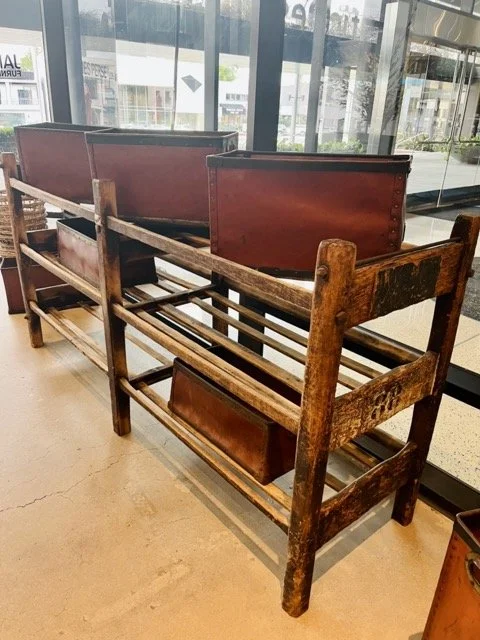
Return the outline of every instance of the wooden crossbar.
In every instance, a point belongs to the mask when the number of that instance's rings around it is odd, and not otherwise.
[[[390,494],[406,483],[410,475],[410,471],[415,461],[416,446],[414,442],[409,442],[395,455],[374,467],[334,496],[323,503],[320,512],[318,523],[317,549],[346,527],[350,525]]]
[[[65,338],[71,342],[75,347],[104,372],[108,373],[108,368],[105,355],[97,344],[93,342],[89,336],[65,318],[60,313],[53,309],[46,311],[40,308],[36,302],[30,300],[30,306],[31,310],[50,325]]]
[[[145,312],[134,313],[126,309],[120,304],[113,305],[114,313],[121,319],[163,346],[169,351],[181,358],[201,373],[216,381],[229,391],[254,407],[280,424],[293,433],[297,433],[300,412],[297,406],[245,374],[212,353],[163,323],[160,319],[153,317]]]
[[[143,384],[151,385],[171,377],[173,372],[173,364],[166,364],[168,365],[157,366],[134,376],[130,376],[129,381],[136,389]]]
[[[101,295],[99,290],[82,278],[78,276],[61,264],[55,256],[47,252],[40,253],[32,249],[27,244],[21,244],[20,248],[23,254],[27,256],[64,281],[74,287],[82,293],[97,303],[101,303]]]
[[[10,178],[10,184],[13,189],[30,196],[58,207],[63,210],[74,215],[86,218],[89,220],[94,221],[94,211],[91,209],[55,195],[33,186],[14,178]]]
[[[352,327],[365,322],[430,298],[440,296],[451,292],[455,285],[455,280],[462,253],[463,243],[450,240],[431,248],[411,250],[395,256],[373,261],[369,264],[356,269],[347,312],[348,314],[347,327]]]
[[[252,269],[188,246],[182,243],[114,217],[108,217],[108,224],[109,228],[121,234],[149,245],[167,254],[171,254],[180,258],[186,266],[190,263],[228,277],[239,285],[245,284],[253,287],[258,286],[263,296],[275,306],[279,304],[288,309],[294,310],[301,307],[307,310],[311,307],[311,294],[304,289],[288,284],[268,275],[260,273]]]
[[[332,451],[353,439],[373,429],[378,425],[430,394],[434,384],[438,355],[432,352],[428,352],[411,363],[402,365],[374,379],[355,390],[337,398],[335,402],[332,431],[329,448]]]
[[[209,441],[170,411],[167,404],[162,398],[146,385],[141,385],[140,389],[136,389],[126,379],[122,379],[120,383],[123,390],[156,418],[209,465],[231,484],[243,495],[286,532],[288,531],[288,516],[263,495],[265,494],[283,506],[289,508],[291,503],[289,497],[275,485],[262,485],[249,476],[247,481],[245,480],[246,472],[235,462]],[[236,469],[240,475],[233,473],[230,467]],[[214,451],[216,456],[209,452]],[[251,486],[255,486],[256,490]]]

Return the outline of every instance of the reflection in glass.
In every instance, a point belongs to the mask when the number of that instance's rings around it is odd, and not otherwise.
[[[480,155],[479,118],[480,110],[480,70],[476,62],[476,53],[468,56],[462,51],[419,43],[412,43],[410,50],[396,144],[396,152],[406,151],[413,154],[414,159],[408,183],[408,193],[438,192],[437,203],[441,204],[445,196],[461,196],[465,188],[471,188],[478,184],[479,176],[478,168]]]
[[[1,28],[1,11],[0,13],[0,148],[5,151],[15,151],[15,145],[12,127],[18,125],[35,123],[50,120],[44,49],[41,31],[5,28]],[[36,8],[39,12],[39,2]]]
[[[219,130],[235,130],[239,132],[239,148],[245,149],[246,140],[249,82],[249,63],[251,0],[222,0],[220,7],[220,36],[218,124]]]
[[[331,0],[327,33],[325,37],[322,81],[318,109],[318,151],[358,153],[365,152],[372,113],[375,84],[375,77],[381,34],[381,2],[377,0],[358,0],[347,5],[337,0]],[[300,151],[304,149],[313,38],[324,38],[324,33],[314,33],[315,0],[300,3],[289,0],[285,25],[285,41],[278,143],[278,150]]]
[[[116,0],[114,15],[109,0],[79,0],[82,31],[82,49],[87,120],[89,124],[118,125],[124,127],[194,129],[202,129],[204,121],[204,67],[203,34],[204,2],[192,0],[178,2],[171,0],[140,2],[136,0]]]

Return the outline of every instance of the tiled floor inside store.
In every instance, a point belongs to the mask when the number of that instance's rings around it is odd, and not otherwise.
[[[3,420],[0,474],[0,638],[4,640],[89,640],[189,640],[294,638],[332,640],[420,640],[453,523],[421,502],[412,525],[404,528],[389,519],[391,504],[387,501],[334,540],[318,554],[310,610],[298,620],[291,619],[279,608],[286,547],[284,534],[139,407],[133,407],[133,433],[121,439],[112,432],[107,382],[102,373],[51,329],[45,327],[45,348],[31,350],[23,317],[7,315],[2,291],[0,302],[1,359],[0,364]],[[480,489],[480,432],[477,412],[448,398],[444,400],[431,455],[432,461]],[[374,321],[372,327],[413,346],[424,347],[432,306],[429,302],[389,319]],[[480,371],[480,321],[462,316],[453,361],[472,370]],[[422,244],[449,236],[452,222],[424,216],[408,217],[407,241]],[[404,436],[407,423],[403,418],[390,426],[391,431]],[[98,321],[87,315],[92,332],[98,333]]]

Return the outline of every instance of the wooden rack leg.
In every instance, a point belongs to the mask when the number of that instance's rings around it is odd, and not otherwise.
[[[29,305],[30,301],[37,302],[37,298],[35,286],[31,277],[31,267],[28,259],[20,250],[20,243],[28,244],[27,232],[23,209],[21,193],[10,186],[10,178],[19,178],[15,155],[11,153],[3,153],[2,158],[5,186],[12,224],[12,232],[16,253],[17,265],[22,291],[31,344],[35,348],[43,347],[43,337],[40,317],[32,311]]]
[[[353,244],[339,240],[323,241],[318,254],[312,303],[311,327],[308,343],[307,359],[296,455],[292,506],[288,540],[288,553],[283,595],[283,609],[292,616],[298,617],[308,608],[317,542],[322,539],[322,531],[319,519],[325,480],[336,386],[346,319],[345,309],[348,299],[348,294],[354,271],[356,250]]]
[[[242,345],[248,348],[259,355],[263,355],[263,342],[239,330],[238,338],[238,342]],[[264,315],[263,311],[257,308],[255,299],[250,297],[245,294],[241,293],[239,300],[240,305],[253,309],[259,314]],[[265,326],[256,322],[247,316],[240,313],[239,316],[239,321],[249,326],[262,333],[265,333]]]
[[[129,397],[120,385],[120,380],[128,377],[125,340],[125,323],[115,316],[111,308],[114,303],[122,304],[122,294],[119,247],[119,238],[117,234],[108,229],[107,220],[109,216],[117,216],[115,186],[113,182],[101,180],[93,180],[97,242],[99,257],[100,286],[102,297],[102,305],[109,380],[114,431],[119,435],[128,434],[131,430]]]
[[[438,353],[439,357],[432,394],[415,404],[408,440],[417,444],[416,461],[410,480],[397,491],[392,517],[404,526],[409,524],[412,520],[419,491],[420,480],[427,458],[439,409],[454,344],[468,277],[471,266],[480,229],[480,217],[458,216],[450,237],[463,239],[465,248],[458,272],[458,285],[452,292],[437,298],[427,350]]]
[[[228,298],[229,292],[228,287],[223,280],[222,276],[216,273],[212,273],[212,283],[221,295]],[[212,319],[212,327],[224,335],[228,337],[228,323],[223,319],[213,316]],[[229,311],[228,307],[217,300],[212,300],[212,304],[214,307],[227,314]]]

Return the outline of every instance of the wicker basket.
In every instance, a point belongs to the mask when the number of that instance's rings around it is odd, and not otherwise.
[[[15,257],[15,252],[12,234],[9,208],[5,191],[0,191],[0,257],[7,258],[11,258]],[[23,208],[27,230],[38,230],[47,228],[47,218],[44,203],[28,196],[22,196]]]

